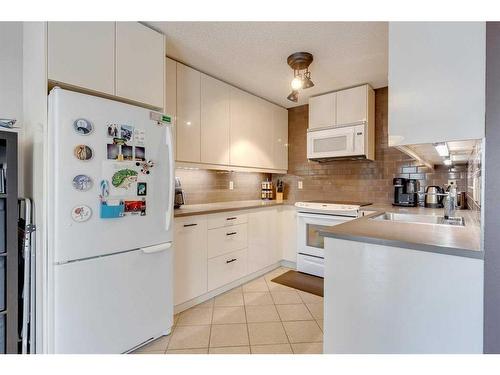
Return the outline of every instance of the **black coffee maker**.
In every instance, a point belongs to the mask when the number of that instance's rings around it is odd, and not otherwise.
[[[394,194],[394,200],[392,204],[395,206],[401,206],[414,207],[418,205],[418,181],[415,179],[397,178],[393,178]]]

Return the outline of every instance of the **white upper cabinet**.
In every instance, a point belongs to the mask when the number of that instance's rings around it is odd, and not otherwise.
[[[285,109],[275,105],[273,112],[273,122],[274,160],[274,169],[287,170],[288,166],[288,111]]]
[[[356,124],[368,121],[368,91],[372,89],[367,84],[362,86],[354,87],[349,89],[338,91],[336,97],[336,125],[338,126],[350,124]]]
[[[115,22],[48,22],[48,80],[65,83],[111,95],[114,94],[115,60]]]
[[[308,125],[309,129],[313,129],[318,128],[336,126],[336,102],[337,92],[327,94],[309,98],[309,121]]]
[[[165,74],[165,40],[163,35],[137,22],[48,22],[48,79],[61,85],[68,85],[140,103],[151,107],[164,108]]]
[[[163,35],[137,22],[116,22],[116,95],[121,97],[148,104],[159,108],[163,108],[164,102],[164,81],[165,47],[165,40]]]
[[[273,108],[271,104],[261,99],[236,88],[232,88],[231,93],[231,122],[230,137],[231,141],[230,154],[230,159],[231,165],[247,167],[268,168],[274,168],[273,153],[274,155],[273,140]]]
[[[168,108],[176,107],[176,161],[186,163],[197,163],[199,167],[205,167],[226,169],[230,167],[255,168],[269,170],[286,171],[288,162],[288,111],[285,109],[184,65],[167,58],[167,91],[166,112],[171,114],[175,113]],[[169,77],[173,76],[174,65],[176,68],[175,80]],[[167,98],[175,93],[175,100]]]
[[[231,88],[231,95],[230,130],[230,164],[237,166],[248,166],[257,163],[256,146],[253,141],[256,137],[255,130],[251,124],[256,121],[251,116],[253,109],[253,99],[251,95],[239,89]]]
[[[484,137],[485,129],[485,22],[390,22],[389,27],[389,100],[388,129],[390,146],[470,139],[478,139]]]
[[[165,67],[166,90],[165,97],[165,103],[164,112],[172,117],[174,126],[172,128],[173,133],[174,145],[176,144],[176,133],[177,125],[176,127],[177,119],[176,121],[177,113],[177,84],[176,61],[168,58],[167,57]],[[176,147],[175,150],[176,153]]]
[[[177,160],[188,162],[201,162],[200,148],[201,140],[200,117],[200,72],[181,64],[177,64],[177,141]]]
[[[230,97],[231,87],[223,82],[215,79],[204,74],[201,74],[201,162],[206,163],[228,165],[230,160],[229,154],[230,148]]]

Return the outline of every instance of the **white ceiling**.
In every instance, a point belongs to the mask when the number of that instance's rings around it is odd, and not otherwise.
[[[177,60],[215,77],[288,108],[306,103],[309,96],[363,83],[369,83],[375,88],[387,86],[388,45],[387,38],[387,23],[383,22],[146,22],[152,27],[164,33],[167,37],[167,55]],[[314,87],[301,92],[298,103],[289,102],[286,98],[291,91],[290,84],[294,74],[285,61],[290,54],[299,51],[311,52],[315,58],[310,67]]]

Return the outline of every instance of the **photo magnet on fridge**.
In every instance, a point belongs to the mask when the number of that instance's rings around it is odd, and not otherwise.
[[[147,194],[147,183],[145,182],[138,182],[137,185],[137,195],[140,196],[146,196]]]
[[[130,125],[121,125],[120,128],[121,130],[120,137],[126,141],[127,143],[133,139],[134,131],[134,127]]]
[[[121,145],[122,156],[123,154],[123,159],[121,160],[132,161],[133,159],[133,148],[132,146],[124,145],[122,147]]]
[[[144,146],[145,138],[145,131],[142,129],[135,129],[134,132],[134,144],[137,146]]]
[[[118,157],[120,154],[120,146],[117,144],[107,144],[107,159],[112,160],[119,160]]]
[[[138,161],[145,161],[145,147],[143,147],[135,146],[135,160]]]
[[[107,136],[112,138],[116,138],[120,137],[120,125],[116,124],[108,124],[107,127]]]
[[[129,214],[136,215],[145,216],[146,214],[146,201],[144,197],[142,200],[126,201],[125,202],[125,214]]]

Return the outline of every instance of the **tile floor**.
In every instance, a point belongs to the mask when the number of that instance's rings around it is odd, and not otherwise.
[[[174,317],[174,326],[171,334],[161,338],[139,349],[133,353],[150,354],[322,354],[323,336],[323,298],[275,283],[270,280],[290,269],[281,267],[261,277],[209,300],[179,314]]]

